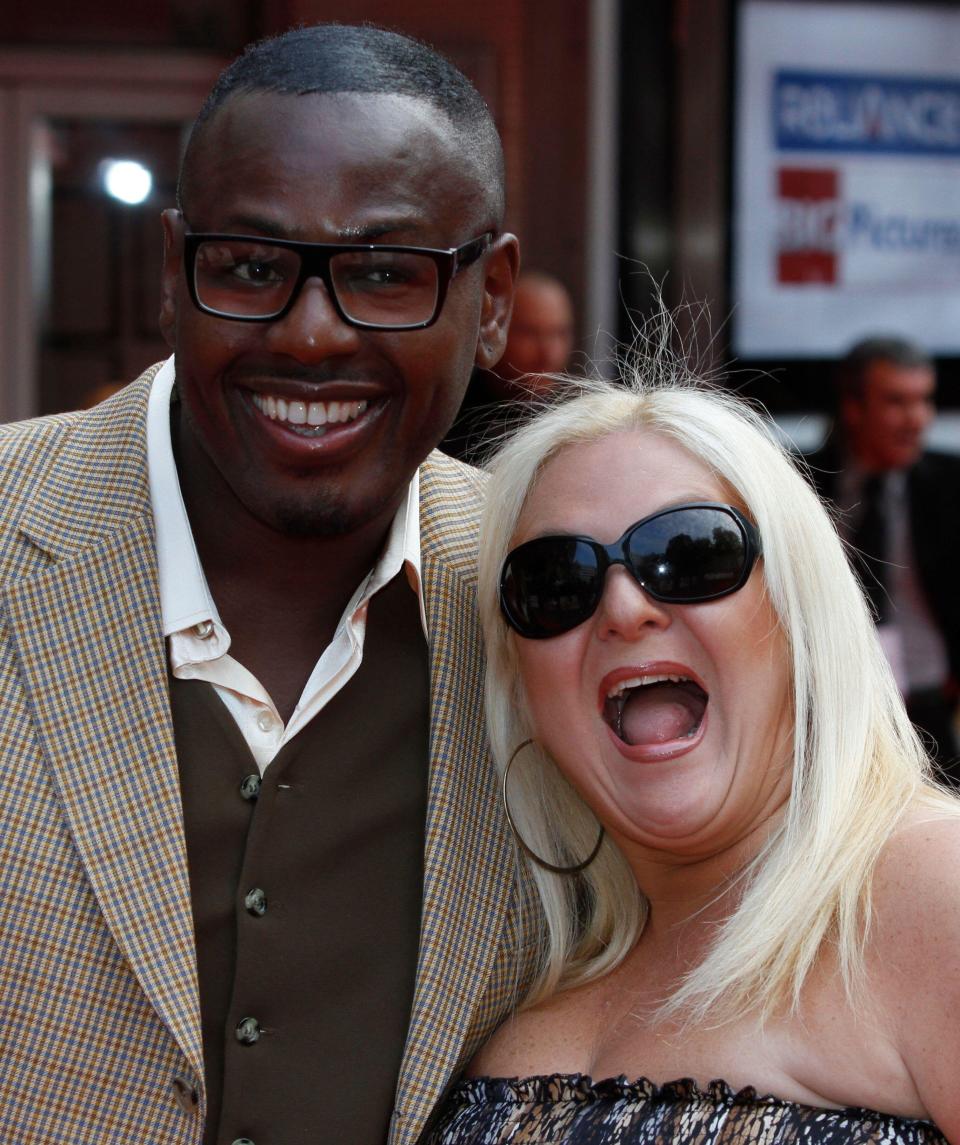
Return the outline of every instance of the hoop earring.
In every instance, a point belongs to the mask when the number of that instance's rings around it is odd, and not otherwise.
[[[508,777],[514,761],[519,753],[526,747],[535,743],[531,738],[520,744],[510,757],[502,778],[502,801],[508,823],[518,845],[525,855],[543,869],[559,875],[572,876],[585,870],[594,860],[598,854],[605,835],[605,830],[601,824],[596,843],[587,858],[580,863],[570,866],[559,866],[546,861],[532,850],[521,836],[510,811],[507,792]]]

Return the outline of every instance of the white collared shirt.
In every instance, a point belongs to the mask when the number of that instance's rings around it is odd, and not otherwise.
[[[160,368],[152,384],[147,421],[147,454],[149,482],[156,537],[162,621],[172,673],[178,678],[208,680],[229,710],[249,747],[262,774],[280,749],[307,724],[350,680],[362,661],[368,606],[371,597],[403,568],[418,598],[424,635],[427,629],[421,582],[418,473],[414,475],[393,522],[383,552],[346,607],[333,638],[316,663],[289,722],[285,725],[271,697],[257,678],[229,654],[230,637],[221,620],[201,566],[182,495],[171,442],[169,409],[175,377],[173,357]]]

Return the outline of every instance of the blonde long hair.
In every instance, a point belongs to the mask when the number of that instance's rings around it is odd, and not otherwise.
[[[575,396],[542,412],[495,455],[481,535],[480,607],[488,654],[487,703],[490,740],[500,769],[531,731],[515,650],[516,638],[499,613],[496,583],[526,498],[546,462],[566,447],[629,429],[643,429],[668,438],[706,465],[730,490],[759,528],[763,543],[762,576],[791,657],[794,720],[792,793],[783,822],[741,876],[739,899],[703,958],[661,1008],[660,1016],[721,1022],[751,1009],[763,1016],[798,1004],[803,983],[825,941],[833,941],[848,994],[853,1000],[862,981],[864,944],[870,921],[870,882],[875,859],[909,802],[923,788],[931,803],[956,814],[960,803],[933,787],[929,762],[909,720],[874,630],[873,622],[832,521],[807,480],[758,412],[728,392],[640,358],[619,382],[579,381],[568,386]],[[623,856],[609,838],[579,884],[530,864],[546,916],[541,969],[525,1004],[607,973],[626,956],[642,931],[648,906]],[[529,748],[510,776],[510,806],[521,835],[538,854],[560,866],[574,863],[589,853],[598,830],[593,815],[541,748]]]

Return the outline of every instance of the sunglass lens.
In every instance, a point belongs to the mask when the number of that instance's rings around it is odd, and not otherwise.
[[[731,591],[741,583],[746,563],[746,551],[743,533],[736,519],[725,511],[708,507],[684,507],[655,517],[636,528],[627,540],[627,553],[637,578],[651,594],[665,601],[696,601],[707,600]]]
[[[507,560],[501,581],[501,601],[505,615],[513,627],[522,635],[535,638],[545,638],[566,632],[585,620],[594,609],[602,591],[596,554],[590,545],[578,538],[552,538],[531,541],[515,550]]]

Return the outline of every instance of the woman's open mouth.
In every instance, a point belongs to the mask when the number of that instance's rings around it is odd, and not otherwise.
[[[701,728],[709,699],[708,694],[697,682],[683,675],[650,674],[633,676],[616,681],[605,694],[602,710],[603,718],[620,740],[627,745],[640,747],[660,745],[694,739]]]

